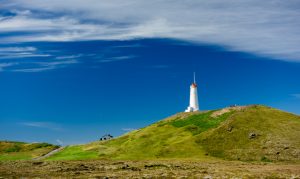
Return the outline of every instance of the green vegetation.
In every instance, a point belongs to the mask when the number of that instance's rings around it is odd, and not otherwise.
[[[264,157],[269,160],[276,161],[283,161],[300,160],[300,117],[295,115],[271,108],[263,106],[250,106],[241,111],[237,111],[224,122],[224,123],[214,130],[208,131],[202,135],[198,135],[196,141],[199,145],[203,146],[208,153],[212,156],[234,160],[239,160],[260,161],[262,157]]]
[[[261,156],[261,161],[264,162],[273,162],[271,160],[264,156],[262,158]]]
[[[96,151],[94,151],[84,150],[82,146],[78,145],[79,146],[70,146],[66,147],[63,151],[55,154],[48,159],[46,160],[75,160],[90,159],[97,158],[98,156]]]
[[[21,150],[21,146],[16,144],[14,145],[13,146],[8,148],[3,151],[6,153],[15,152],[19,152]]]
[[[48,160],[71,160],[84,159],[85,153],[88,157],[86,159],[96,158],[101,159],[145,159],[168,158],[184,158],[192,156],[203,156],[204,154],[200,146],[197,146],[194,142],[190,140],[192,134],[182,129],[180,131],[176,128],[170,125],[166,125],[159,128],[155,125],[143,129],[143,130],[134,131],[124,136],[108,141],[102,141],[91,143],[86,145],[72,146],[68,147],[62,151],[48,158]],[[189,150],[189,153],[185,152]]]
[[[175,120],[169,123],[170,124],[178,128],[183,127],[185,127],[186,130],[192,132],[193,135],[195,135],[208,130],[209,129],[217,127],[220,123],[227,119],[233,112],[228,112],[216,117],[212,117],[211,115],[216,111],[209,111],[209,112],[197,114],[190,116],[182,120]]]
[[[202,112],[184,113],[180,113],[141,129],[130,132],[120,137],[107,141],[99,141],[83,145],[69,146],[45,160],[68,160],[101,159],[143,160],[152,159],[189,159],[214,160],[218,159],[267,162],[286,161],[300,161],[300,117],[296,115],[288,113],[275,109],[258,105],[251,105],[253,106],[227,108],[218,110]],[[12,153],[17,154],[22,154],[21,150],[15,146],[11,146],[10,148],[6,148],[5,155]],[[19,157],[24,159],[27,157],[22,155]]]
[[[0,141],[0,160],[26,160],[38,157],[44,155],[57,148],[59,147],[57,146],[46,143],[26,143],[22,142],[6,141]]]
[[[300,117],[295,115],[271,108],[257,105],[252,106],[227,108],[219,110],[203,112],[187,113],[180,113],[144,128],[131,132],[113,140],[105,141],[99,141],[84,145],[74,146],[69,147],[58,153],[47,159],[49,160],[59,160],[64,159],[68,160],[87,159],[165,159],[176,158],[209,160],[216,157],[222,159],[252,161],[283,161],[300,160],[300,138]]]

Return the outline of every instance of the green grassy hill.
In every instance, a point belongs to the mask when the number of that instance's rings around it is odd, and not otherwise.
[[[6,141],[0,141],[0,160],[25,160],[34,158],[42,156],[59,147],[51,144],[45,143],[26,143],[22,142]]]
[[[107,141],[99,141],[84,145],[70,146],[48,158],[47,160],[108,159],[168,159],[172,158],[191,159],[198,159],[207,160],[220,158],[221,159],[251,161],[300,161],[300,116],[295,115],[275,109],[258,105],[251,106],[226,108],[219,110],[189,113],[180,113],[144,128],[133,131],[115,139]]]

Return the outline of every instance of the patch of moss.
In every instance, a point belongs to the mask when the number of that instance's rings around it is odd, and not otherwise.
[[[183,120],[180,119],[178,120],[171,121],[170,124],[174,126],[179,128],[181,127],[185,127],[186,130],[190,132],[194,135],[200,134],[200,133],[208,130],[209,129],[214,128],[220,125],[220,123],[226,120],[233,112],[228,112],[216,117],[211,117],[211,116],[214,111],[209,111],[209,112],[197,114],[193,115],[188,117]]]
[[[261,161],[264,162],[271,162],[273,161],[269,159],[265,156],[263,156],[262,158],[261,156]]]

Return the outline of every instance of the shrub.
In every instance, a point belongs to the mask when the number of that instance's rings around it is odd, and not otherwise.
[[[10,152],[19,152],[21,149],[20,145],[15,144],[15,145],[11,147],[4,150],[4,151],[9,153]]]
[[[261,161],[264,162],[273,162],[265,156],[263,156],[262,158],[261,156]]]

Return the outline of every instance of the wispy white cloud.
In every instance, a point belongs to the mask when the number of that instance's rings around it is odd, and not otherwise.
[[[51,70],[65,67],[67,65],[79,63],[78,60],[67,60],[65,61],[58,61],[40,62],[34,62],[31,64],[37,64],[40,66],[33,68],[21,68],[12,70],[10,71],[19,72],[30,72],[28,73],[39,72],[47,71]]]
[[[41,72],[56,69],[53,67],[37,67],[35,68],[23,68],[11,70],[11,71],[16,72],[27,72],[31,73],[36,72]]]
[[[36,48],[34,47],[28,46],[30,47],[4,47],[0,48],[0,53],[3,52],[7,52],[5,53],[10,52],[29,52],[36,51]]]
[[[41,62],[37,62],[34,64],[38,64],[42,66],[53,67],[61,65],[74,64],[79,63],[78,60],[73,59],[73,60],[57,61]]]
[[[129,55],[127,56],[119,56],[107,58],[99,60],[100,63],[107,63],[119,61],[122,61],[134,58],[138,57],[133,55]]]
[[[2,62],[0,62],[0,71],[21,72],[39,72],[51,70],[65,67],[69,65],[79,63],[78,57],[79,58],[84,55],[80,54],[74,55],[56,56],[49,53],[44,53],[34,47],[29,46],[27,47],[0,47],[0,60],[2,60]],[[31,58],[35,56],[35,60],[32,60],[26,61],[25,58]],[[49,59],[49,57],[51,57],[54,59]]]
[[[291,96],[293,96],[295,98],[300,99],[300,93],[298,94],[291,94]]]
[[[60,131],[64,129],[59,124],[51,122],[22,122],[17,124],[29,127],[40,128],[44,128],[53,130]]]
[[[80,54],[76,54],[78,55],[74,55],[60,56],[59,56],[55,58],[59,60],[70,59],[75,59],[80,57],[84,55]]]
[[[143,45],[139,44],[132,44],[128,45],[123,45],[113,46],[113,48],[131,48],[144,47]]]
[[[63,145],[64,144],[60,139],[56,139],[56,141],[59,145]]]
[[[0,59],[11,59],[22,58],[39,57],[47,57],[52,56],[49,54],[45,54],[37,52],[37,49],[34,47],[0,47]]]
[[[131,128],[122,128],[122,131],[129,132],[137,129]]]
[[[272,0],[268,1],[254,0],[245,0],[241,1],[231,0],[226,1],[220,0],[203,0],[199,1],[189,0],[184,1],[180,0],[165,1],[165,0],[142,1],[138,0],[114,0],[110,1],[102,0],[88,0],[84,1],[78,0],[30,0],[4,0],[2,4],[2,9],[14,9],[19,12],[14,16],[8,17],[2,17],[0,23],[0,32],[36,32],[34,33],[19,33],[1,38],[1,43],[40,41],[67,41],[90,40],[119,40],[141,38],[173,38],[195,43],[208,43],[222,46],[229,50],[234,50],[247,52],[277,59],[300,62],[300,52],[298,48],[300,45],[300,36],[299,32],[300,26],[300,3],[296,0]]]
[[[0,57],[0,59],[12,59],[21,58],[25,58],[40,57],[49,57],[52,55],[46,54],[40,54],[24,53],[16,53],[14,54],[2,54]]]
[[[0,72],[5,70],[6,67],[10,67],[15,65],[19,63],[7,62],[9,63],[0,63]]]

